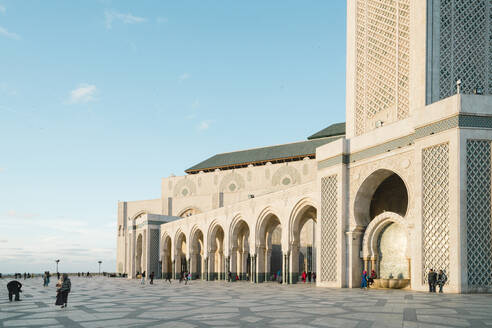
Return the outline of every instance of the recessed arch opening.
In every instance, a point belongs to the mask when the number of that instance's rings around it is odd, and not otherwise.
[[[354,214],[357,225],[364,227],[368,225],[375,217],[384,212],[391,212],[396,213],[403,217],[406,215],[408,207],[408,191],[405,183],[401,177],[396,173],[390,170],[385,169],[381,169],[374,172],[364,180],[357,193],[354,204]]]

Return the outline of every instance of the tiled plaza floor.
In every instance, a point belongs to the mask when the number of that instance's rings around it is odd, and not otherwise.
[[[290,327],[492,327],[492,295],[480,295],[432,294],[392,290],[375,290],[327,289],[306,285],[296,285],[284,286],[273,283],[262,284],[213,282],[194,282],[186,286],[175,281],[171,284],[157,280],[155,285],[140,285],[139,281],[113,278],[94,278],[90,279],[73,277],[72,282],[72,292],[69,297],[69,306],[66,310],[54,307],[55,289],[53,281],[49,288],[43,288],[41,278],[21,280],[24,285],[23,301],[8,303],[6,279],[0,279],[0,327]]]

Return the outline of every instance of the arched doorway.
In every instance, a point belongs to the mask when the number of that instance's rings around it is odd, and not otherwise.
[[[371,270],[375,271],[377,276],[386,279],[396,279],[405,280],[410,278],[410,260],[407,253],[409,238],[407,221],[405,217],[407,213],[409,198],[408,190],[404,181],[398,174],[390,170],[381,169],[374,172],[364,180],[356,195],[354,212],[359,231],[363,231],[363,239],[361,247],[362,253],[362,262],[361,271],[365,269],[370,274]]]
[[[184,233],[180,232],[176,240],[175,257],[175,279],[179,279],[182,273],[186,272],[187,270],[187,261],[186,257],[187,253],[186,244],[186,237]]]
[[[203,234],[200,229],[194,229],[191,234],[190,263],[190,271],[192,275],[192,279],[201,279],[203,278],[204,258],[204,249]]]
[[[249,253],[249,249],[250,245],[249,240],[249,236],[250,232],[248,224],[242,219],[234,224],[231,236],[231,248],[230,271],[234,280],[236,276],[241,280],[247,280],[250,275],[250,263],[251,259]]]
[[[280,220],[275,214],[269,213],[262,220],[259,230],[259,245],[257,251],[257,282],[271,281],[278,277],[278,273],[282,274],[282,252],[281,243],[282,229]]]
[[[362,249],[364,261],[364,269],[368,271],[374,270],[380,280],[388,280],[390,279],[400,281],[394,286],[383,285],[380,287],[385,287],[400,288],[405,287],[410,283],[411,273],[410,258],[408,254],[409,246],[409,234],[407,221],[403,217],[396,213],[392,212],[383,212],[374,218],[368,226],[364,234]]]
[[[316,270],[316,255],[315,240],[316,218],[316,208],[310,204],[303,204],[294,209],[293,220],[291,228],[291,241],[290,278],[290,283],[297,283],[300,279],[304,271],[307,277],[306,281],[310,283],[312,275]]]
[[[166,279],[168,279],[172,278],[172,267],[171,252],[172,248],[171,239],[168,235],[163,238],[162,247],[162,254],[161,258],[162,264],[162,277]]]
[[[143,238],[142,234],[139,234],[137,238],[136,247],[136,256],[135,260],[136,266],[135,268],[137,275],[143,273],[144,270],[143,269],[142,261],[143,255]]]
[[[209,236],[209,254],[208,258],[209,274],[209,280],[225,280],[225,272],[224,249],[224,231],[222,227],[218,224],[213,226],[210,232]]]

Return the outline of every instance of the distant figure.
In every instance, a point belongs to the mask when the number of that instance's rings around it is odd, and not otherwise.
[[[154,276],[154,272],[152,272],[149,277],[150,277],[150,284],[152,285],[153,284]]]
[[[24,280],[26,280],[27,275],[25,271],[24,274]]]
[[[188,281],[187,278],[187,272],[186,270],[183,274],[183,277],[182,278],[184,279],[185,283],[186,286]]]
[[[60,274],[61,273],[57,272],[57,279],[60,280]]]
[[[78,273],[78,277],[82,276],[81,275],[79,271]]]
[[[144,285],[145,283],[145,273],[147,272],[144,271],[141,276],[141,284]]]
[[[70,294],[71,288],[71,282],[69,278],[68,279],[68,274],[64,273],[62,279],[58,281],[57,286],[57,296],[56,300],[55,305],[61,305],[61,308],[65,308],[67,307],[68,297],[69,292]]]
[[[232,274],[230,270],[228,273],[228,281],[231,282],[232,280]]]
[[[428,276],[429,292],[436,292],[436,291],[437,273],[431,268],[429,271]]]
[[[361,288],[368,290],[367,289],[367,285],[368,279],[367,272],[365,269],[362,274],[361,284]]]
[[[439,273],[437,277],[437,283],[439,286],[439,293],[443,293],[443,287],[444,285],[447,281],[447,275],[442,271],[444,270],[439,270]]]
[[[308,276],[308,282],[311,283],[311,277],[312,279],[311,274],[311,272],[308,272],[307,278]]]
[[[166,273],[166,280],[169,281],[170,285],[171,283],[171,274],[170,273]]]
[[[314,284],[316,281],[316,274],[314,271],[312,274],[313,278],[312,277]]]
[[[9,295],[9,301],[12,302],[13,295],[15,295],[15,301],[20,301],[19,293],[23,291],[21,291],[22,284],[19,282],[15,280],[11,281],[7,284],[7,287]]]
[[[368,280],[369,284],[369,287],[373,285],[374,283],[374,279],[378,278],[377,277],[375,270],[371,270],[371,273]]]
[[[306,281],[306,276],[307,276],[305,271],[303,271],[302,276],[301,275],[303,283],[307,282]]]

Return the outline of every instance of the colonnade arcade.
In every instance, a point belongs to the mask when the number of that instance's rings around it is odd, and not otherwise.
[[[211,280],[226,280],[230,277],[234,280],[248,280],[252,282],[276,281],[284,283],[297,283],[303,271],[315,271],[316,265],[315,235],[316,213],[316,204],[309,199],[303,199],[294,206],[288,215],[279,215],[280,211],[267,207],[258,214],[256,218],[248,218],[238,213],[230,219],[212,220],[205,224],[199,219],[195,224],[183,225],[178,228],[167,228],[169,224],[161,225],[160,258],[163,277],[172,277],[177,278],[185,271],[191,273],[192,279]],[[193,217],[185,218],[191,221]],[[185,231],[188,226],[189,230]]]

